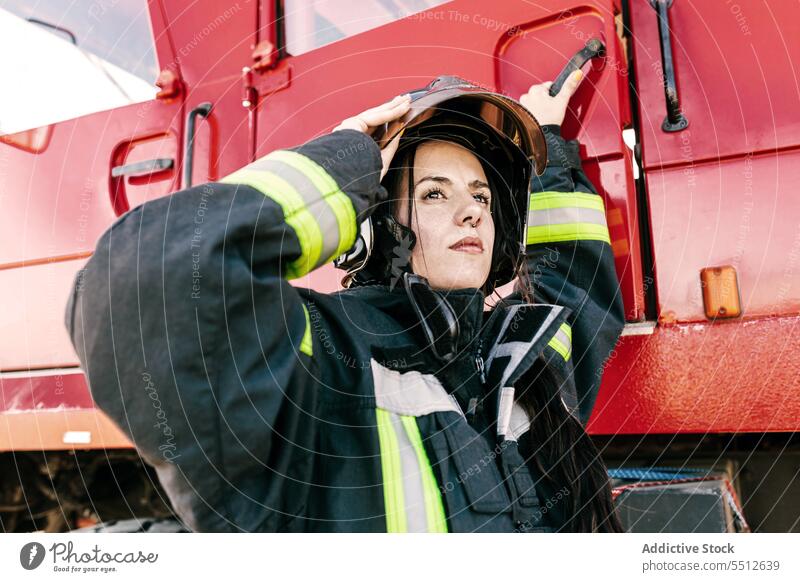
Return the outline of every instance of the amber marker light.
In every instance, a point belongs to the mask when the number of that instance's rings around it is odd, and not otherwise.
[[[728,265],[716,267],[704,268],[700,273],[703,291],[703,298],[706,317],[710,319],[733,318],[741,315],[740,294],[736,270],[733,266]]]

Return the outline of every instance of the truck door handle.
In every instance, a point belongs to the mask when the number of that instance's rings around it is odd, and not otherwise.
[[[680,132],[688,126],[688,120],[682,113],[676,82],[673,55],[670,36],[669,15],[668,11],[672,4],[672,0],[650,0],[651,5],[657,12],[663,73],[663,81],[667,114],[662,124],[662,130],[666,132]]]
[[[590,60],[597,57],[601,57],[605,55],[605,45],[598,39],[591,39],[586,42],[585,46],[574,55],[568,62],[556,78],[549,90],[550,97],[554,97],[559,93],[568,77],[575,71],[580,69]]]
[[[111,172],[112,178],[125,177],[139,177],[151,175],[159,172],[173,168],[174,164],[174,160],[170,158],[158,158],[112,167]]]
[[[209,102],[202,102],[189,112],[187,119],[187,136],[185,156],[184,175],[184,188],[192,187],[193,162],[196,119],[199,116],[205,119],[210,115],[213,105]]]

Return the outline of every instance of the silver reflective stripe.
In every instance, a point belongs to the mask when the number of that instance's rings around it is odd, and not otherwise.
[[[422,482],[422,469],[419,464],[414,448],[402,424],[400,417],[396,414],[390,412],[391,425],[397,440],[402,472],[403,500],[404,501],[407,531],[413,533],[428,532],[423,480]]]
[[[531,420],[524,408],[515,401],[511,408],[507,431],[504,436],[508,440],[517,442],[522,436],[530,430]],[[573,417],[577,418],[577,407],[569,407],[561,396],[562,403],[566,409]]]
[[[500,436],[505,436],[510,434],[510,428],[514,403],[514,397],[515,389],[512,387],[503,387],[501,390],[498,410],[497,433]]]
[[[501,385],[505,384],[507,380],[530,349],[548,329],[564,308],[560,306],[548,306],[551,310],[543,323],[537,331],[532,339],[528,341],[512,342],[507,342],[497,345],[492,350],[485,364],[488,369],[496,357],[510,357],[509,361],[506,365],[500,383]],[[525,306],[520,306],[513,310],[510,310],[501,328],[498,338],[502,338],[507,328],[510,324],[516,314],[517,309],[527,307]]]
[[[559,328],[557,332],[554,337],[570,350],[571,350],[571,340],[569,336],[565,332],[563,328]]]
[[[328,193],[321,192],[305,174],[291,165],[278,160],[265,157],[254,162],[247,167],[248,170],[263,171],[271,172],[279,176],[289,183],[302,199],[306,209],[316,220],[322,234],[323,248],[316,266],[323,264],[337,250],[340,240],[339,224],[333,210],[323,197]]]
[[[531,421],[528,415],[525,411],[519,404],[515,402],[512,407],[510,417],[508,434],[506,436],[507,440],[518,441],[520,437],[524,435],[530,428]]]
[[[371,364],[376,402],[376,406],[393,413],[412,416],[421,416],[435,412],[450,411],[463,415],[462,411],[455,400],[451,398],[439,380],[431,374],[423,374],[417,371],[412,371],[403,373],[388,369],[372,359]]]
[[[447,533],[447,521],[439,487],[431,464],[426,452],[416,417],[405,415],[399,415],[379,408],[375,408],[381,458],[381,464],[387,531],[393,533],[416,532]]]
[[[560,224],[585,223],[607,226],[606,217],[605,212],[591,208],[579,207],[562,207],[560,208],[547,208],[531,210],[528,215],[528,226],[542,226]]]

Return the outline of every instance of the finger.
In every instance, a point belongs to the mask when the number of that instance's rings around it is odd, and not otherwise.
[[[552,82],[545,82],[539,84],[531,85],[527,93],[531,95],[538,94],[542,93],[547,91],[552,84]]]
[[[568,77],[558,96],[568,100],[577,90],[584,76],[582,70],[578,69]]]
[[[406,103],[410,103],[410,95],[407,94],[403,95],[399,95],[395,97],[391,100],[387,102],[377,106],[369,109],[363,112],[362,115],[369,113],[370,114],[377,112],[389,110],[393,109],[397,107]]]
[[[361,119],[369,126],[375,126],[395,120],[405,114],[410,108],[410,101],[401,101],[386,109],[377,108],[365,111],[357,117]]]

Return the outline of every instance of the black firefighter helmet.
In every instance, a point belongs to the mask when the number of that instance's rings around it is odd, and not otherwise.
[[[477,156],[486,174],[493,195],[491,211],[496,233],[490,274],[483,290],[489,292],[513,280],[517,275],[525,256],[525,232],[529,202],[529,186],[533,170],[539,175],[543,172],[547,157],[545,141],[541,128],[531,113],[516,101],[473,84],[457,77],[439,77],[426,87],[411,92],[411,108],[405,116],[374,132],[373,137],[382,148],[399,133],[403,132],[390,170],[384,178],[384,187],[394,179],[399,167],[394,163],[410,155],[411,167],[416,146],[426,141],[447,141],[461,145]],[[378,206],[370,218],[363,222],[355,244],[350,250],[336,259],[335,266],[348,272],[342,283],[346,287],[379,284],[394,286],[409,268],[408,259],[417,239],[411,229],[400,224],[390,212],[393,205],[390,201]],[[413,166],[408,170],[409,193],[413,182]]]

